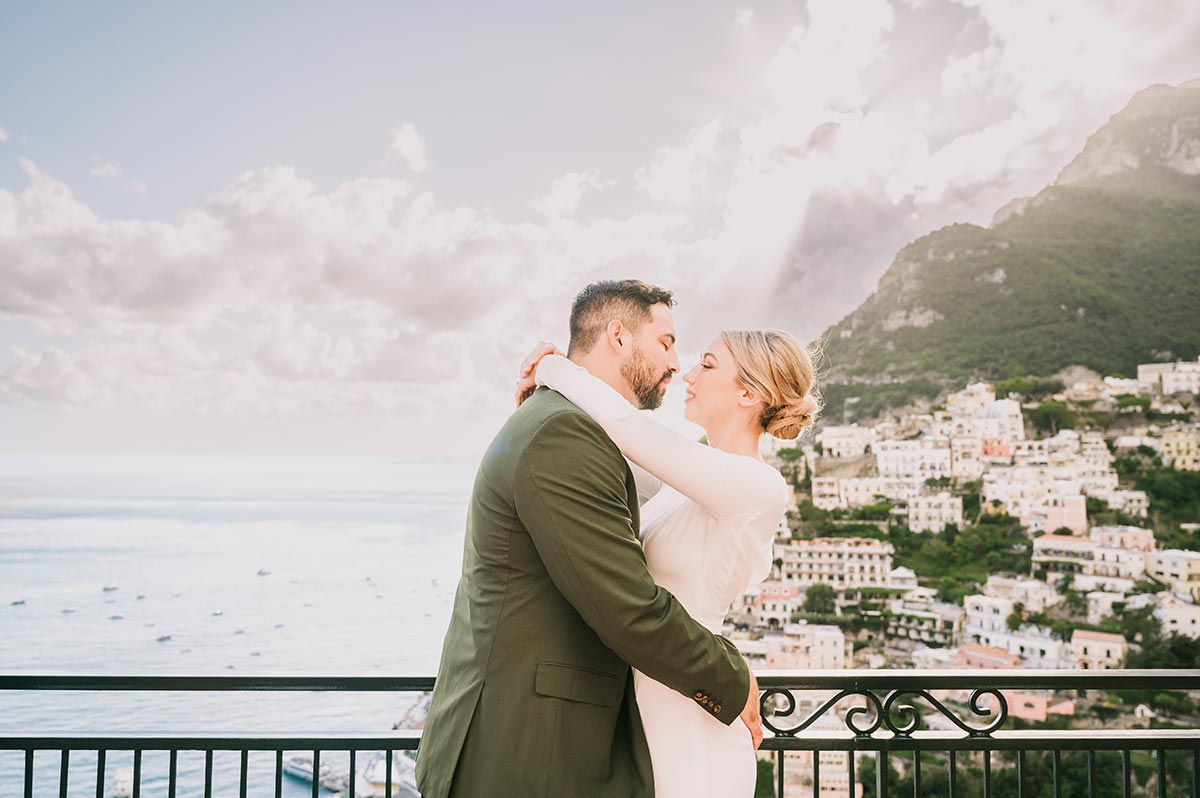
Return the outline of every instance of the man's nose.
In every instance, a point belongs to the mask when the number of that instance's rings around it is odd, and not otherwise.
[[[673,350],[669,354],[667,365],[669,371],[673,374],[678,374],[680,370],[680,364],[677,356]]]

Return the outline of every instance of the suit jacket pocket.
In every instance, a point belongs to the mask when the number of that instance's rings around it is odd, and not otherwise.
[[[538,694],[608,707],[615,706],[620,700],[624,692],[623,680],[619,677],[597,671],[560,663],[540,662],[537,666],[535,681],[535,690]]]

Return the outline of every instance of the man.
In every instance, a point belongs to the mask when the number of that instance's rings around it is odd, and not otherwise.
[[[559,394],[542,387],[512,415],[486,452],[477,475],[468,516],[463,568],[418,758],[417,783],[425,798],[573,798],[650,798],[654,793],[651,766],[633,689],[630,666],[697,701],[720,722],[728,724],[741,714],[756,744],[761,738],[757,685],[736,648],[693,620],[671,594],[653,584],[638,538],[638,505],[634,478],[618,449],[592,419]],[[677,371],[670,293],[636,280],[598,282],[581,291],[572,309],[569,357],[643,408],[657,407],[673,373]]]

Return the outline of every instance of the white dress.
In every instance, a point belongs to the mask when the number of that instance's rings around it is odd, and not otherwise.
[[[610,386],[563,356],[547,356],[539,362],[536,381],[563,394],[599,423],[633,466],[642,508],[640,534],[650,572],[657,583],[671,592],[697,621],[718,635],[731,604],[745,590],[770,574],[773,536],[785,511],[788,488],[779,472],[756,458],[723,452],[684,437],[641,413]],[[652,761],[656,798],[752,798],[757,772],[753,746],[748,730],[739,718],[727,727],[696,704],[692,696],[684,696],[634,670],[635,690]],[[729,697],[741,704],[746,697]]]

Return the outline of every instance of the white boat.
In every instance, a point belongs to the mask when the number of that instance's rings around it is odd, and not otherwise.
[[[356,795],[365,798],[387,798],[387,758],[382,754],[375,754],[359,771],[356,778]],[[394,751],[392,757],[392,798],[421,798],[416,783],[414,760],[401,751]]]
[[[291,776],[309,783],[313,783],[313,759],[311,754],[301,753],[286,757],[283,761],[283,771]],[[322,762],[318,776],[321,786],[337,793],[349,787],[349,777],[344,775],[338,776],[331,765]]]

